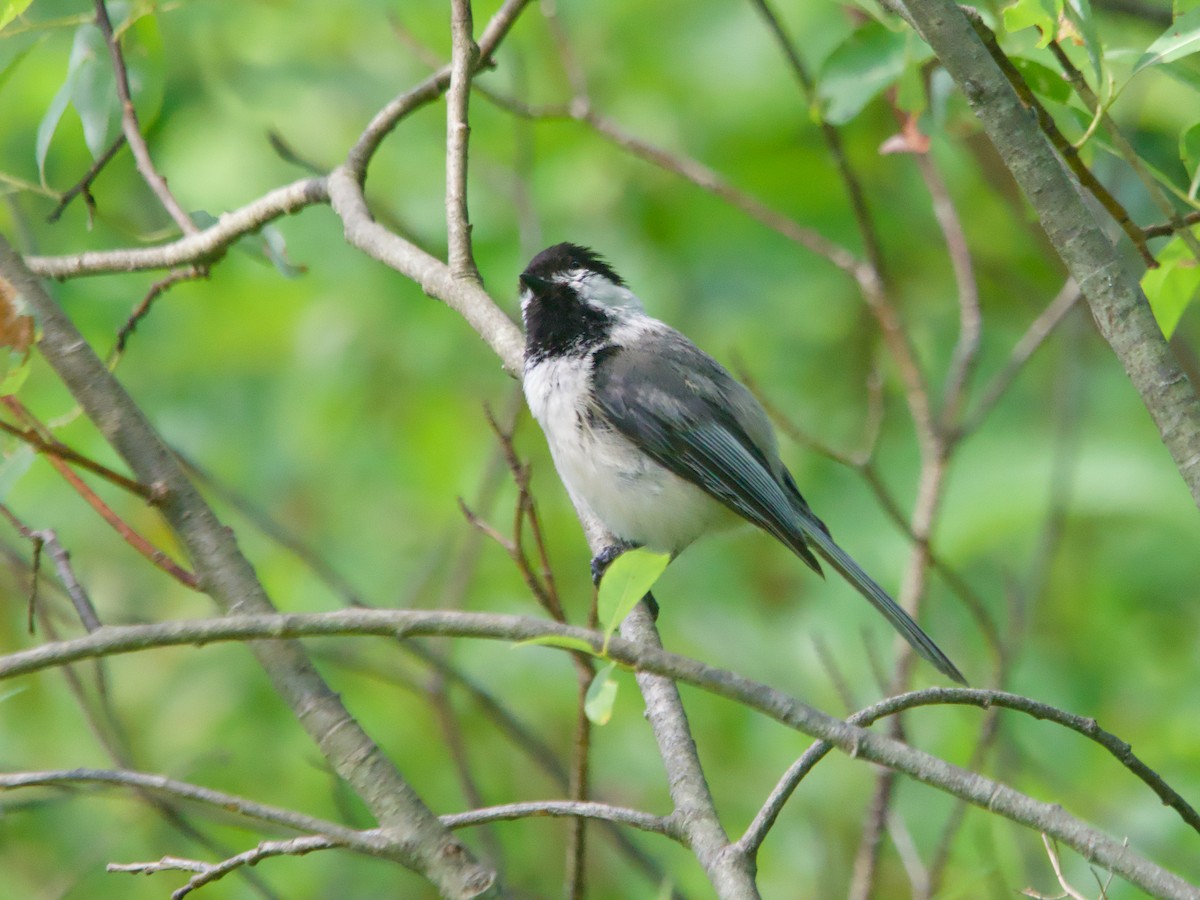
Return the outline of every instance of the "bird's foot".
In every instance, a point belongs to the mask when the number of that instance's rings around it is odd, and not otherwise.
[[[591,559],[591,571],[593,584],[598,586],[604,574],[615,559],[632,547],[623,543],[607,545]]]
[[[592,582],[598,586],[608,568],[617,558],[628,550],[634,549],[637,545],[621,543],[605,546],[591,561]],[[643,598],[651,615],[656,622],[659,614],[659,606],[652,593],[647,592]]]

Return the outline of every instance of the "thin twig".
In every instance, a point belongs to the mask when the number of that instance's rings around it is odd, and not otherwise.
[[[528,801],[474,810],[465,813],[442,815],[441,820],[448,828],[457,829],[491,822],[540,817],[578,817],[609,821],[634,827],[649,832],[664,835],[677,841],[681,840],[680,830],[676,822],[668,817],[657,816],[632,809],[594,802],[557,801]]]
[[[964,417],[957,430],[954,439],[976,430],[1011,385],[1026,363],[1083,296],[1074,280],[1068,279],[1051,303],[1037,316],[1014,346],[1004,367],[991,379],[971,412]]]
[[[92,184],[104,168],[124,145],[126,141],[125,135],[122,133],[117,136],[106,150],[96,159],[88,170],[78,182],[60,196],[58,203],[47,217],[47,221],[52,224],[59,220],[67,207],[76,196],[82,195],[90,215],[94,212],[95,202],[90,189]]]
[[[131,94],[125,61],[109,17],[105,0],[95,0],[96,23],[108,47],[114,72],[118,97],[122,108],[122,130],[136,161],[137,168],[143,179],[184,235],[195,235],[198,229],[170,191],[165,180],[155,167],[141,129]]]
[[[29,256],[24,259],[25,265],[35,274],[48,278],[64,279],[90,275],[168,268],[211,262],[222,255],[237,238],[256,231],[269,222],[314,204],[328,202],[329,197],[324,178],[306,178],[272,190],[236,210],[222,214],[215,224],[203,230],[157,246],[86,252],[62,256]]]
[[[1200,241],[1186,225],[1181,213],[1164,193],[1122,131],[1111,118],[1083,75],[1064,52],[1058,41],[1051,39],[1048,46],[1076,93],[1088,109],[1102,124],[1117,151],[1134,172],[1152,201],[1173,226],[1196,260],[1200,260]],[[1152,268],[1157,266],[1157,262],[1147,263]],[[1144,244],[1138,249],[1144,249]]]
[[[824,140],[847,192],[853,215],[863,242],[866,259],[881,282],[885,282],[884,258],[878,233],[861,182],[850,163],[842,142],[840,130],[820,116],[818,123]],[[814,82],[802,60],[795,42],[788,36],[776,13],[766,0],[751,0],[751,4],[764,19],[770,31],[783,51],[793,74],[804,93],[806,114],[818,115]]]
[[[942,234],[957,287],[959,312],[959,332],[952,355],[943,391],[941,426],[943,431],[948,430],[957,419],[979,355],[982,327],[979,292],[969,248],[963,228],[948,187],[928,153],[915,153],[914,159],[931,199],[933,211]]]
[[[1059,130],[1053,118],[1030,89],[1019,72],[1000,47],[993,32],[977,14],[966,17],[993,60],[1024,106],[1035,114],[1038,127],[1073,174],[1126,234],[1148,267],[1156,267],[1157,263],[1147,245],[1145,234],[1132,220],[1125,209],[1081,160],[1077,150]]]
[[[153,564],[186,586],[194,589],[199,586],[196,576],[179,565],[123,520],[67,465],[61,454],[47,451],[46,455],[49,462],[89,505],[130,545]],[[42,432],[47,431],[15,397],[9,396],[0,399],[10,410],[22,418],[35,429]],[[136,493],[149,499],[156,496],[152,489],[146,489],[138,483],[124,478],[125,483],[117,482],[129,490],[135,490],[128,485],[136,485]],[[125,478],[111,472],[107,477],[112,481],[114,477]]]
[[[85,469],[119,487],[150,502],[155,502],[156,495],[153,489],[107,467],[81,454],[51,437],[40,434],[34,429],[22,429],[0,419],[0,430],[28,444],[37,451]],[[7,403],[16,399],[11,396],[3,399]]]
[[[177,284],[185,281],[208,278],[209,274],[208,266],[192,265],[185,268],[176,269],[163,278],[153,283],[144,298],[133,310],[118,332],[115,344],[108,358],[108,364],[111,368],[124,352],[128,341],[141,321],[148,315],[154,302],[167,290]]]
[[[364,181],[368,165],[384,139],[402,119],[417,109],[436,99],[450,86],[451,68],[448,64],[418,85],[395,98],[376,113],[347,155],[344,165],[346,171],[361,188]],[[491,64],[491,56],[530,0],[506,0],[501,7],[488,22],[478,42],[479,55],[476,59],[476,68]]]

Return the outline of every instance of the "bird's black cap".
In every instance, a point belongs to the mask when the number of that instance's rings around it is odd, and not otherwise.
[[[580,269],[596,272],[616,284],[624,286],[625,282],[599,254],[588,248],[576,244],[564,242],[547,248],[536,255],[530,262],[522,275],[522,281],[528,285],[527,276],[533,279],[550,280],[554,275],[573,270]]]

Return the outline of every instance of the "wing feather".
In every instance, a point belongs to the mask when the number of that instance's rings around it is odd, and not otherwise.
[[[663,467],[698,487],[743,517],[776,537],[819,574],[822,568],[809,546],[810,542],[826,561],[859,591],[923,657],[947,676],[965,685],[963,675],[906,612],[833,541],[825,525],[813,514],[780,461],[772,443],[765,447],[751,439],[750,433],[772,435],[766,417],[758,403],[717,363],[675,332],[668,332],[636,349],[615,347],[596,354],[592,398],[605,418]]]

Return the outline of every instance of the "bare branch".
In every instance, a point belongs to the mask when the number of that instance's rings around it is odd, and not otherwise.
[[[395,98],[376,114],[349,152],[344,165],[346,171],[360,187],[365,180],[367,166],[384,139],[399,122],[413,111],[438,98],[450,85],[451,67],[447,65],[418,85]],[[491,56],[530,0],[506,0],[501,7],[487,24],[478,43],[479,54],[474,68],[491,64]]]
[[[321,834],[338,840],[342,845],[378,855],[387,847],[387,841],[375,831],[358,831],[332,822],[282,808],[256,802],[243,797],[154,774],[123,770],[78,768],[67,770],[52,770],[29,772],[0,773],[0,790],[11,790],[31,787],[82,784],[97,784],[137,788],[213,807],[223,812],[305,833]]]
[[[213,261],[221,256],[237,238],[256,231],[268,222],[311,205],[329,201],[323,178],[306,178],[273,190],[235,211],[223,214],[215,224],[206,229],[160,246],[106,251],[93,251],[58,257],[28,256],[25,265],[36,275],[58,279],[109,273],[171,268]]]
[[[61,195],[58,203],[47,217],[47,222],[56,223],[61,217],[66,208],[75,197],[82,195],[87,206],[90,215],[95,207],[94,199],[90,192],[91,185],[106,165],[115,157],[117,153],[125,144],[125,135],[123,133],[117,136],[101,156],[95,160],[83,177],[73,186]]]
[[[374,221],[369,212],[360,188],[348,169],[339,167],[328,176],[328,189],[334,210],[343,221],[346,239],[354,246],[413,280],[430,296],[443,302],[460,314],[497,354],[508,371],[514,375],[522,369],[524,339],[512,321],[477,283],[454,278],[447,265]]]
[[[189,555],[203,590],[228,614],[274,612],[274,606],[230,530],[220,522],[141,411],[98,358],[69,319],[26,268],[4,240],[0,238],[0,273],[14,285],[39,318],[44,332],[39,349],[78,402],[140,481],[161,487],[162,501],[158,508]],[[495,888],[495,872],[480,864],[440,823],[323,680],[298,642],[285,642],[254,643],[251,648],[278,692],[337,773],[353,787],[395,842],[395,858],[431,880],[443,893],[452,896],[477,896]]]
[[[1068,279],[1061,290],[1046,308],[1030,325],[1014,347],[1004,367],[989,382],[975,408],[965,419],[959,427],[958,434],[965,434],[975,430],[1011,385],[1026,363],[1081,298],[1081,292],[1073,279]]]
[[[666,683],[681,681],[756,710],[785,725],[821,740],[853,757],[887,766],[975,805],[1052,836],[1104,868],[1117,873],[1141,889],[1160,896],[1195,899],[1197,889],[1052,804],[1037,801],[1009,787],[894,740],[830,716],[776,690],[736,674],[623,637],[608,640],[609,657],[619,663],[662,678]],[[418,636],[459,637],[517,641],[550,636],[584,641],[599,654],[605,638],[596,631],[518,616],[450,611],[385,610],[351,609],[319,614],[240,615],[211,619],[128,626],[107,626],[91,635],[0,656],[0,678],[7,678],[87,658],[173,645],[192,645],[228,640],[266,641],[275,645],[298,637],[343,634],[372,634],[402,639]],[[984,708],[1000,704],[1039,717],[1080,725],[1079,731],[1102,742],[1121,744],[1092,722],[1018,696],[983,690],[937,688],[888,699],[869,710],[874,718],[925,703],[964,703]],[[749,863],[751,839],[742,838],[734,852]],[[689,847],[694,847],[686,820],[679,823]],[[829,748],[816,745],[810,752],[820,758]],[[746,834],[766,834],[759,827]]]
[[[184,235],[194,235],[198,230],[188,214],[179,204],[168,188],[166,180],[156,169],[143,136],[131,95],[128,76],[123,56],[108,15],[105,0],[95,0],[96,23],[108,47],[114,70],[117,92],[122,108],[122,127],[125,138],[134,156],[139,173]]]
[[[219,880],[230,873],[275,856],[297,856],[316,851],[341,847],[341,843],[324,836],[316,835],[299,837],[287,840],[261,842],[254,848],[216,863],[210,863],[167,856],[153,863],[109,864],[106,868],[108,872],[148,875],[166,871],[186,871],[195,873],[184,886],[171,893],[172,900],[181,900],[196,889]]]
[[[982,329],[979,293],[970,252],[962,225],[945,182],[928,153],[915,153],[913,157],[929,192],[935,217],[945,241],[958,292],[959,314],[959,334],[954,348],[944,389],[941,429],[949,428],[957,417],[978,358]]]
[[[677,841],[681,840],[678,823],[669,817],[656,816],[633,809],[594,802],[553,800],[549,801],[528,801],[478,809],[463,813],[444,815],[440,819],[449,828],[456,829],[494,822],[543,817],[571,817],[593,819],[626,825],[648,832],[664,835]]]
[[[448,260],[451,273],[456,279],[479,281],[479,275],[473,256],[471,241],[471,229],[467,199],[468,150],[470,129],[468,115],[472,75],[478,65],[480,51],[473,38],[473,23],[471,0],[452,0],[451,9],[452,56],[447,100],[446,213],[448,240]]]
[[[646,704],[646,717],[653,731],[667,774],[667,782],[674,808],[672,817],[678,824],[686,843],[706,872],[718,896],[725,898],[749,898],[758,896],[751,859],[740,853],[730,852],[730,841],[717,814],[682,703],[677,684],[672,677],[640,670],[636,677]],[[648,606],[641,601],[620,625],[620,635],[638,648],[639,652],[663,652]]]
[[[1128,270],[1085,205],[1049,145],[980,40],[969,20],[952,0],[905,0],[904,5],[949,73],[961,87],[1000,154],[1037,213],[1050,240],[1090,304],[1099,329],[1122,364],[1154,421],[1195,503],[1200,504],[1200,399],[1167,345],[1135,277]]]
[[[153,284],[140,303],[136,306],[118,332],[114,347],[109,356],[109,364],[112,365],[124,352],[128,340],[141,322],[149,313],[155,301],[166,291],[180,282],[209,277],[207,267],[194,265],[177,269]]]
[[[857,712],[846,721],[855,725],[867,726],[884,717],[922,706],[945,704],[973,705],[983,709],[998,707],[1022,712],[1034,718],[1054,722],[1096,742],[1154,791],[1163,803],[1176,811],[1187,824],[1200,834],[1200,814],[1158,775],[1133,754],[1129,745],[1098,726],[1095,720],[1078,716],[1020,695],[999,691],[959,688],[934,688],[893,696]],[[822,741],[809,748],[787,771],[739,842],[749,852],[756,852],[785,802],[804,777],[833,748],[830,743]]]

